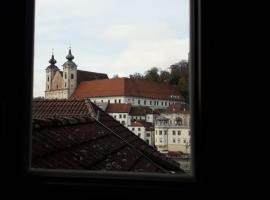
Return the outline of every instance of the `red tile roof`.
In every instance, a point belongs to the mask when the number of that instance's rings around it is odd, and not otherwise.
[[[131,108],[130,115],[133,116],[145,116],[147,114],[153,114],[153,110],[149,107],[145,106],[134,106]]]
[[[117,103],[110,103],[107,108],[106,111],[108,113],[129,113],[131,109],[131,104]]]
[[[136,127],[145,127],[147,131],[154,131],[154,127],[153,123],[148,122],[141,120],[137,120],[139,121],[135,121],[131,122],[131,126]]]
[[[108,79],[92,81],[88,81],[82,82],[74,92],[74,97],[78,98],[95,97],[118,96],[123,96],[144,97],[156,99],[173,100],[184,100],[176,86],[171,85],[166,83],[158,83],[150,81],[144,80],[124,78],[117,78],[115,79]]]
[[[77,100],[38,100],[33,103],[35,108],[33,111],[32,155],[32,167],[37,168],[62,169],[79,169],[102,170],[142,171],[147,172],[155,172],[170,173],[171,170],[181,174],[183,171],[177,162],[168,158],[157,151],[113,118],[107,114],[94,104],[89,101]],[[71,106],[65,106],[67,115],[65,118],[63,109],[58,109],[59,116],[54,114],[51,109],[60,107],[67,104]],[[80,111],[83,115],[79,116]],[[42,105],[46,108],[50,109],[44,109]]]

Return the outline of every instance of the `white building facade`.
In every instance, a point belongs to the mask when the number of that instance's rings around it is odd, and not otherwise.
[[[171,105],[179,103],[180,101],[175,98],[172,98],[172,100],[167,100],[157,99],[137,97],[123,96],[111,96],[107,97],[89,97],[89,99],[95,103],[129,103],[133,106],[147,106],[153,109],[164,109],[170,106]]]
[[[163,113],[160,117],[156,119],[155,124],[155,145],[159,151],[164,152],[172,151],[176,152],[178,151],[184,153],[190,154],[191,146],[191,142],[190,119],[190,115],[187,111],[186,113],[166,113],[168,114]]]

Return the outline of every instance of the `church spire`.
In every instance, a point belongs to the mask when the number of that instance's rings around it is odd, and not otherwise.
[[[74,57],[71,52],[71,45],[69,48],[69,52],[67,56],[66,55],[66,59],[69,61],[71,61],[75,58]]]
[[[50,60],[49,61],[50,64],[53,65],[57,62],[54,58],[54,55],[52,50],[52,55]]]

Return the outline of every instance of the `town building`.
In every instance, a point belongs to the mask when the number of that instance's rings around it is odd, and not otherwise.
[[[133,106],[147,106],[153,109],[162,109],[166,108],[171,105],[177,103],[185,103],[184,99],[180,93],[177,87],[166,83],[159,83],[151,81],[145,80],[125,78],[116,78],[112,79],[107,79],[87,81],[81,82],[79,86],[76,89],[72,97],[78,99],[84,98],[88,98],[95,103],[119,103],[117,104],[125,103],[129,103]]]
[[[180,174],[185,172],[180,167],[179,163],[169,158],[162,154],[113,118],[93,103],[88,100],[34,100],[32,103],[32,117],[33,121],[32,142],[32,167],[38,169],[53,169],[92,170],[115,171],[147,172],[156,173]]]
[[[136,120],[131,122],[131,125],[128,126],[129,130],[131,130],[136,135],[145,141],[149,144],[153,146],[155,145],[154,142],[155,135],[154,134],[154,127],[153,123],[148,122],[144,121],[136,121]]]
[[[69,53],[66,57],[67,61],[63,64],[63,69],[62,71],[55,65],[57,61],[55,59],[53,53],[51,58],[49,61],[50,65],[46,68],[46,83],[45,98],[48,99],[68,99],[74,92],[78,86],[82,81],[87,81],[101,79],[108,79],[108,78],[107,74],[92,72],[80,70],[77,69],[78,67],[75,62],[73,62],[74,57],[71,52],[71,49],[69,49]]]
[[[163,111],[160,116],[156,119],[155,124],[155,145],[159,151],[164,152],[176,151],[190,154],[191,150],[191,141],[190,116],[190,112],[187,106],[188,105],[176,104],[172,105]]]

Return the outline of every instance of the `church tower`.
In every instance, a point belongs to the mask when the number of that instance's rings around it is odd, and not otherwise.
[[[71,52],[71,48],[69,48],[69,52],[67,56],[66,57],[67,61],[63,64],[63,78],[64,84],[63,82],[64,87],[67,91],[67,98],[69,98],[73,93],[77,86],[77,65],[72,61],[74,58],[74,57]]]
[[[54,54],[52,53],[51,59],[49,61],[50,65],[46,68],[46,83],[45,98],[48,98],[48,94],[52,89],[52,83],[53,85],[52,81],[54,77],[54,76],[59,69],[55,64],[57,62],[54,58]]]

